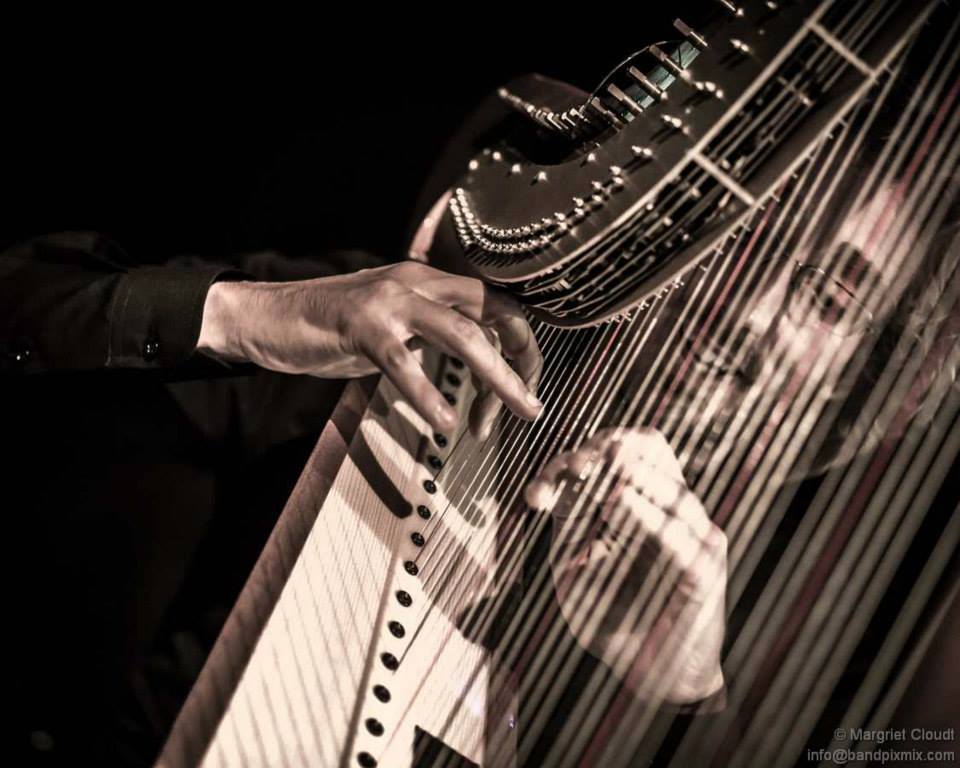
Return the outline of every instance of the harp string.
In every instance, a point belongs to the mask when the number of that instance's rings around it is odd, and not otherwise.
[[[843,534],[848,549],[856,546],[856,536],[870,524],[870,518],[892,519],[897,510],[884,508],[884,495],[878,495],[878,489],[888,480],[882,476],[893,477],[905,475],[905,458],[894,460],[892,454],[897,442],[889,438],[872,457],[857,480],[845,478],[847,486],[854,488],[846,493],[847,499],[840,523],[834,527]],[[922,359],[917,352],[912,359],[915,370],[889,370],[888,375],[898,386],[883,397],[883,407],[889,410],[895,407],[899,420],[905,420],[910,410],[910,402],[916,396],[910,394],[910,390],[927,389],[930,383],[924,370],[941,368],[942,362],[935,359]],[[792,657],[818,646],[824,649],[827,638],[840,636],[841,622],[845,619],[849,622],[843,632],[849,637],[871,613],[864,607],[855,613],[846,613],[841,599],[837,607],[827,618],[822,638],[810,637],[810,625],[793,627],[798,637],[790,651]],[[805,603],[810,604],[815,599],[822,604],[830,594],[828,579],[835,579],[836,563],[847,556],[847,550],[830,552],[826,550],[811,568],[803,592],[794,602],[793,617],[805,615]],[[820,668],[821,677],[820,686],[831,680],[836,680],[841,670],[842,661],[847,656],[834,646],[826,658],[834,660]],[[957,320],[957,309],[954,298],[945,293],[940,299],[946,303],[941,308],[946,319],[939,330],[956,340],[956,330],[950,328],[951,322],[955,327]],[[890,532],[873,542],[874,547],[878,542],[890,541],[914,527],[918,517],[923,517],[925,509],[911,510],[912,522],[905,518],[895,532]],[[856,565],[858,569],[874,569],[880,566],[879,554],[875,554]],[[784,731],[790,724],[784,720],[785,715],[777,715],[780,719],[779,730]],[[894,418],[891,433],[895,436],[900,430]],[[834,551],[838,546],[840,534],[832,536]],[[895,563],[901,559],[886,553],[886,558]],[[957,152],[954,146],[952,164],[957,162]],[[857,529],[851,530],[852,524],[845,522],[853,518]],[[956,365],[956,346],[951,353]],[[826,652],[822,650],[819,657],[822,661]],[[765,712],[767,719],[771,713]]]
[[[551,338],[549,331],[544,335],[545,340],[543,345],[548,355],[548,360],[550,354],[554,353],[553,350],[555,349],[554,345],[549,343]],[[513,425],[513,431],[514,433],[518,431],[518,428],[515,422]],[[502,427],[498,426],[498,432],[502,432]],[[549,377],[545,375],[545,383]],[[653,313],[649,313],[651,314],[647,317],[652,316]],[[512,435],[507,435],[508,439]],[[520,429],[522,432],[522,426]],[[566,340],[569,341],[569,339]],[[595,361],[590,361],[593,362]]]
[[[734,136],[730,138],[730,141],[735,143],[738,139],[738,138],[735,134]],[[824,48],[824,51],[828,53],[828,49]],[[862,25],[865,25],[865,21],[864,24]]]
[[[932,169],[936,164],[935,160],[934,162],[930,163],[929,165],[929,169]],[[917,186],[920,186],[922,189],[923,185],[924,184],[921,184]],[[914,162],[915,163],[916,162],[916,158],[915,157]],[[905,211],[905,216],[908,215]],[[951,161],[955,163],[955,160]]]

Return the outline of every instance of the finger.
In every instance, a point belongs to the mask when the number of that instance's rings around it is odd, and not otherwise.
[[[456,425],[456,414],[425,373],[413,353],[399,339],[386,332],[372,337],[359,339],[358,343],[362,351],[387,377],[425,420],[437,431],[447,431]]]
[[[582,448],[576,451],[564,452],[556,455],[544,465],[540,472],[527,489],[528,502],[530,506],[560,514],[558,504],[561,498],[561,487],[564,482],[571,483],[567,487],[569,506],[563,513],[565,515],[571,511],[581,488],[579,483],[584,480],[599,463],[601,451],[590,448]],[[616,497],[619,489],[613,489],[608,492],[611,499]]]
[[[613,428],[600,431],[583,444],[582,449],[601,450],[604,457],[620,472],[628,477],[638,492],[666,514],[679,518],[690,526],[694,534],[705,541],[714,537],[717,532],[696,495],[687,487],[678,461],[665,437],[658,430],[651,428],[637,428],[631,429]],[[573,471],[576,462],[570,462]]]
[[[409,250],[410,258],[424,263],[432,246],[437,227],[441,221],[453,191],[448,189],[434,204],[419,226],[413,239]]]
[[[610,514],[605,518],[605,522],[619,538],[634,538],[638,541],[647,536],[657,536],[670,519],[663,511],[648,499],[644,497],[633,488],[629,486],[623,489],[621,496],[621,504]]]
[[[569,479],[568,471],[570,462],[574,456],[574,452],[567,451],[556,454],[545,464],[538,475],[538,479],[551,485],[557,485],[564,480]]]
[[[487,288],[484,310],[481,322],[492,324],[496,330],[505,355],[512,360],[515,369],[533,393],[537,391],[543,364],[543,359],[535,335],[520,306],[506,294]]]
[[[486,285],[477,278],[454,275],[429,266],[418,267],[415,281],[408,286],[423,298],[450,308],[456,308],[479,323],[482,318],[486,292]]]
[[[528,484],[525,490],[525,500],[530,507],[546,511],[552,509],[556,502],[559,494],[559,477],[565,471],[571,455],[570,453],[560,453],[551,458],[543,467],[534,480]]]
[[[482,326],[488,324],[494,328],[504,354],[513,361],[513,368],[520,376],[530,393],[537,393],[543,361],[535,336],[518,304],[506,294],[490,289],[476,279],[453,276],[433,270],[414,290],[440,304],[456,309]],[[471,408],[469,422],[471,432],[481,441],[488,438],[500,410],[500,402],[496,390],[478,386],[477,395]]]
[[[530,420],[536,418],[542,407],[538,399],[530,393],[523,381],[490,343],[477,323],[459,312],[420,298],[414,298],[409,308],[410,315],[408,322],[413,332],[444,351],[461,359],[481,381],[503,401],[515,414]]]
[[[471,432],[478,440],[483,441],[489,437],[497,417],[501,410],[501,402],[495,393],[484,388],[479,388],[470,409],[469,418],[469,425]]]
[[[480,326],[489,343],[496,349],[499,354],[503,354],[503,349],[501,344],[501,340],[497,333],[489,327]]]
[[[623,430],[620,436],[620,451],[614,461],[636,468],[635,462],[639,459],[643,464],[643,473],[654,471],[661,472],[679,482],[684,482],[682,468],[670,444],[659,430],[649,427],[641,427]]]
[[[637,531],[628,531],[635,536],[638,532],[654,538],[680,568],[687,568],[704,550],[704,542],[697,537],[685,521],[667,514],[660,507],[631,488],[625,488],[622,495],[623,507],[629,513],[631,522],[637,523]],[[608,525],[614,526],[609,520]]]
[[[501,409],[501,402],[495,393],[489,390],[474,373],[471,380],[476,394],[469,413],[469,424],[471,432],[478,440],[485,441],[490,435],[492,428]],[[494,330],[480,326],[488,340],[499,352],[501,348],[499,339]]]
[[[567,463],[566,474],[570,480],[583,480],[598,466],[604,451],[602,446],[595,445],[588,442],[575,451],[571,454]]]
[[[506,293],[488,287],[481,280],[451,275],[434,269],[424,281],[412,288],[425,298],[459,311],[479,324],[493,326],[500,337],[505,354],[513,360],[515,368],[532,392],[536,392],[543,361],[535,336],[519,304]]]
[[[666,475],[659,471],[650,471],[646,476],[644,481],[637,488],[638,492],[668,514],[685,522],[702,541],[712,535],[713,526],[697,496],[682,482],[678,482],[672,477]]]
[[[560,493],[559,487],[539,480],[534,480],[527,485],[524,491],[524,496],[526,504],[532,509],[548,512],[554,509],[559,499]]]
[[[578,450],[594,453],[614,463],[621,451],[621,439],[625,430],[621,427],[615,427],[601,429],[582,443]]]
[[[554,505],[559,498],[559,487],[563,482],[578,483],[586,479],[594,469],[598,467],[605,453],[606,446],[601,437],[585,441],[578,450],[559,453],[550,459],[543,467],[535,480],[543,484],[550,492]]]
[[[619,448],[613,460],[615,465],[627,474],[639,492],[667,513],[683,520],[691,527],[696,535],[704,539],[713,534],[713,526],[700,501],[688,487],[682,473],[682,469],[669,443],[660,431],[649,427],[624,430],[619,437]]]

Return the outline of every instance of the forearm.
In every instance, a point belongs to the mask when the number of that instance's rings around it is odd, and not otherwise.
[[[194,357],[208,287],[226,271],[218,268],[127,267],[123,262],[123,254],[110,242],[88,232],[42,238],[8,250],[0,256],[0,371],[29,373],[107,369],[172,370]]]
[[[213,283],[208,290],[202,312],[202,320],[196,347],[199,352],[224,361],[241,361],[245,359],[242,349],[235,319],[241,311],[244,300],[243,287],[229,283]]]
[[[251,362],[268,369],[292,374],[306,373],[322,377],[334,377],[347,371],[338,368],[345,354],[342,335],[336,329],[338,324],[327,311],[331,295],[343,290],[350,277],[327,276],[308,280],[276,282],[219,282],[211,285],[206,297],[196,346],[198,352],[225,362]]]

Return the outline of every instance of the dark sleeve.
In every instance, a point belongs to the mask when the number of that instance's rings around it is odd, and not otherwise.
[[[195,349],[201,326],[203,307],[209,286],[218,279],[243,277],[223,267],[147,267],[131,265],[119,246],[97,233],[75,232],[47,236],[23,243],[0,253],[0,372],[90,371],[100,369],[170,370],[198,361]],[[212,364],[204,358],[202,366]]]

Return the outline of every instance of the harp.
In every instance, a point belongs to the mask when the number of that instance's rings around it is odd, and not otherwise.
[[[864,450],[822,469],[791,543],[771,564],[768,549],[798,502],[791,475],[827,453],[823,424],[841,418],[833,403],[816,405],[804,377],[774,379],[782,400],[732,412],[729,400],[709,398],[709,381],[680,398],[668,397],[689,378],[692,349],[682,330],[721,322],[714,308],[742,302],[795,243],[810,243],[836,203],[832,193],[882,112],[892,123],[860,191],[892,189],[880,211],[866,203],[872,236],[898,264],[896,284],[914,281],[914,251],[931,246],[950,219],[957,194],[957,19],[953,4],[895,2],[717,2],[706,3],[702,16],[675,21],[675,39],[648,45],[619,65],[590,95],[536,76],[513,81],[493,95],[459,145],[468,148],[448,197],[431,212],[436,228],[429,255],[455,259],[526,304],[547,359],[542,388],[548,414],[529,428],[504,416],[490,441],[432,433],[385,380],[352,383],[327,427],[166,744],[159,765],[629,765],[651,760],[677,765],[794,763],[829,723],[881,725],[896,703],[893,662],[902,645],[882,653],[839,715],[822,686],[835,683],[855,646],[876,614],[852,609],[850,594],[868,603],[892,566],[875,551],[884,546],[897,563],[937,498],[940,543],[926,551],[916,588],[937,614],[933,588],[959,538],[955,502],[938,489],[960,446],[957,391],[939,374],[957,361],[955,249],[945,248],[936,269],[951,276],[930,298],[932,335],[946,340],[883,367],[884,397],[865,403],[890,435],[913,437],[908,456],[895,439],[871,443],[853,426],[845,436]],[[609,423],[655,424],[667,434],[709,511],[731,540],[729,603],[745,608],[727,652],[727,706],[681,725],[678,709],[633,697],[576,642],[556,605],[548,566],[534,553],[549,521],[522,508],[520,490],[543,461]],[[472,397],[468,377],[457,360],[430,357],[425,363],[460,408]],[[664,308],[673,305],[681,318],[650,368],[642,357]],[[919,398],[932,398],[935,417],[914,425],[901,415]],[[840,367],[863,367],[869,350],[864,343]],[[917,624],[907,607],[890,643]],[[636,594],[637,617],[655,596]],[[735,333],[726,335],[729,354],[739,355]],[[867,288],[876,297],[891,286],[878,282]],[[918,80],[901,78],[907,58]],[[829,377],[813,354],[808,368]],[[884,111],[897,92],[902,107]],[[901,482],[908,499],[884,481]]]

